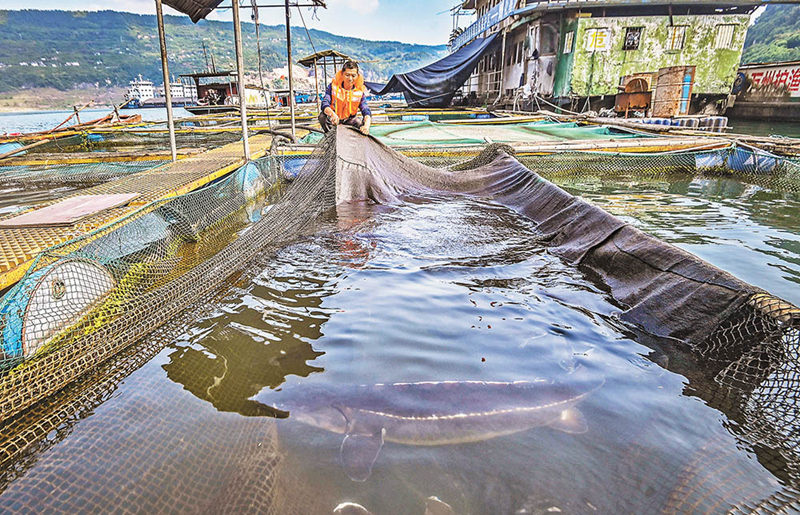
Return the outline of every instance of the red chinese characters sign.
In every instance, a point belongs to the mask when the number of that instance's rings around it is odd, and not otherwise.
[[[748,96],[793,97],[800,97],[800,63],[794,63],[784,66],[755,67],[742,70],[747,76],[747,90]]]

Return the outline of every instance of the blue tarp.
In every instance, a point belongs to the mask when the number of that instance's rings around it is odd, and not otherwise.
[[[477,38],[457,51],[425,67],[406,73],[393,75],[387,84],[366,83],[369,90],[376,95],[382,95],[393,92],[402,92],[408,105],[415,107],[446,107],[450,104],[455,93],[464,83],[473,71],[481,57],[487,52],[497,37],[497,33],[486,38]]]

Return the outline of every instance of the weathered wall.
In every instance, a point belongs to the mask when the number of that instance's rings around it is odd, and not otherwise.
[[[541,53],[535,60],[531,55],[534,48],[538,50],[542,48],[540,20],[522,25],[508,34],[506,52],[513,52],[518,44],[523,44],[530,32],[533,44],[533,48],[523,48],[522,58],[518,63],[515,59],[510,65],[505,65],[503,71],[503,91],[515,90],[526,84],[530,86],[534,92],[544,96],[551,96],[553,89],[553,83],[555,75],[557,56],[557,52]]]
[[[553,96],[558,97],[564,97],[570,95],[571,78],[574,60],[576,43],[574,39],[574,35],[577,31],[578,25],[578,18],[564,18],[562,22],[559,37],[559,49],[558,60],[556,66],[553,90]],[[573,31],[573,40],[569,49],[565,49],[566,34]]]
[[[526,70],[527,62],[526,58],[530,51],[523,48],[523,58],[517,62],[516,55],[513,55],[510,66],[504,63],[503,74],[503,90],[515,89],[520,86],[521,79]],[[524,43],[527,33],[524,27],[509,33],[507,37],[506,54],[507,58],[511,54],[515,54],[519,44]]]
[[[556,80],[556,96],[564,96],[570,93],[580,96],[613,95],[617,93],[617,87],[622,76],[640,72],[656,71],[663,67],[683,65],[696,65],[694,94],[730,94],[736,74],[749,21],[749,15],[693,15],[689,16],[674,16],[674,25],[687,25],[683,49],[677,50],[667,50],[669,16],[578,18],[574,38],[574,49],[572,54],[562,54],[557,75],[570,74],[568,89],[565,80]],[[718,24],[736,24],[730,48],[714,48]],[[591,29],[606,29],[608,33],[608,49],[591,51],[587,38]],[[639,48],[635,50],[622,50],[627,27],[643,27]],[[569,59],[573,60],[570,73],[561,69],[569,66]],[[562,53],[565,34],[561,34]]]

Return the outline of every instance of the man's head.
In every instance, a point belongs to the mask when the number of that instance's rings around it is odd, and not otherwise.
[[[344,63],[342,70],[344,81],[344,87],[347,89],[352,89],[358,77],[359,73],[359,69],[358,65],[355,61],[349,60]]]

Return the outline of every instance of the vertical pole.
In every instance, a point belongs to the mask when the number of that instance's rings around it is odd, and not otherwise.
[[[79,115],[79,110],[76,105],[73,106],[74,111],[74,115],[77,121],[77,125],[81,123]]]
[[[243,54],[238,0],[232,0],[232,6],[236,60],[239,101],[239,105],[241,117],[244,157],[246,161],[250,159],[250,152],[248,136],[244,74]]]
[[[501,49],[500,63],[499,80],[498,91],[498,95],[493,104],[497,104],[502,96],[503,90],[504,69],[505,65],[506,38],[508,31],[507,29],[500,29],[503,30],[502,46]]]
[[[289,0],[285,0],[285,17],[286,25],[287,47],[288,78],[289,84],[289,100],[291,123],[291,132],[293,139],[296,138],[295,103],[292,73],[292,53],[291,40],[290,13]]]
[[[315,99],[317,107],[317,111],[321,111],[321,102],[319,96],[319,88],[318,79],[319,81],[317,63],[315,59],[314,63],[315,91]]]
[[[173,116],[170,87],[166,45],[164,23],[162,5],[162,0],[155,0],[157,13],[157,20],[159,36],[163,79],[165,87],[165,95],[167,114],[167,121],[169,134],[171,154],[173,162],[177,160],[175,133],[173,121]]]

